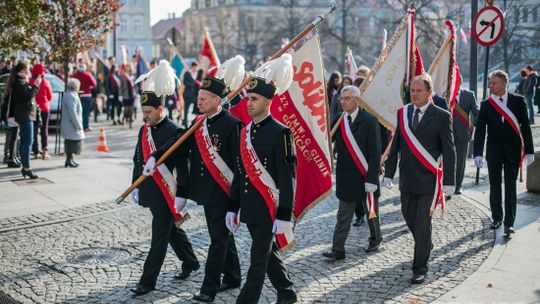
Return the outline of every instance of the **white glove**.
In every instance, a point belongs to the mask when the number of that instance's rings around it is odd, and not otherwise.
[[[453,194],[455,191],[455,186],[451,185],[445,185],[443,186],[444,190],[444,194],[445,196],[449,196]]]
[[[535,159],[534,154],[529,154],[525,155],[525,159],[524,157],[526,167],[527,167],[533,163]]]
[[[120,102],[123,101],[123,97],[121,96],[119,96],[118,99]]]
[[[108,95],[110,96],[107,98],[112,99],[114,98],[114,95]]]
[[[474,158],[474,162],[477,168],[482,168],[483,166],[483,157],[481,156],[477,156]]]
[[[155,157],[151,156],[147,161],[143,169],[142,175],[148,176],[152,175],[155,165]]]
[[[377,191],[378,187],[377,185],[365,182],[367,183],[364,184],[365,187],[365,191],[369,193],[373,193]]]
[[[385,187],[389,189],[392,189],[393,186],[392,179],[387,177],[384,177],[382,183],[381,182],[381,187]]]
[[[175,197],[174,204],[175,210],[177,214],[180,214],[182,210],[186,207],[187,203],[187,199],[185,198],[179,197]]]
[[[131,198],[133,203],[138,204],[139,204],[139,198],[138,194],[139,190],[140,189],[136,188],[131,192]]]
[[[226,226],[229,230],[229,231],[233,233],[235,232],[237,228],[237,224],[235,223],[236,217],[236,213],[232,212],[227,212],[226,215],[225,220]]]
[[[277,219],[274,222],[273,226],[272,231],[274,234],[282,234],[286,231],[292,231],[292,222],[288,221],[285,221]]]

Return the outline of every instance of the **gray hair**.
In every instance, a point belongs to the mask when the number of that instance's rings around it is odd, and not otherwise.
[[[78,79],[74,78],[69,78],[68,81],[67,86],[67,90],[78,92],[80,88],[80,81]]]
[[[353,97],[358,97],[358,99],[361,95],[359,88],[353,85],[348,85],[343,87],[341,93],[348,91],[350,91],[352,93]]]
[[[501,70],[495,70],[489,74],[489,78],[491,79],[494,76],[499,78],[504,81],[505,84],[508,84],[509,82],[509,77],[507,73]]]
[[[433,84],[432,79],[430,75],[426,73],[419,75],[412,78],[410,83],[411,87],[413,83],[417,81],[422,81],[428,91],[432,89],[433,88]]]

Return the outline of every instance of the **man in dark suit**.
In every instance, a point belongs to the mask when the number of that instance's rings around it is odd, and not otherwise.
[[[391,187],[393,178],[397,168],[398,158],[400,171],[399,179],[401,194],[402,212],[408,227],[414,238],[414,256],[411,283],[418,284],[423,282],[428,271],[428,262],[433,245],[431,238],[432,234],[431,210],[434,200],[442,199],[437,192],[437,177],[431,169],[422,160],[431,157],[435,163],[442,155],[444,195],[451,195],[455,188],[455,149],[453,141],[451,117],[448,112],[430,103],[429,98],[432,93],[432,81],[430,75],[425,74],[412,78],[410,88],[411,104],[405,106],[398,112],[398,124],[395,133],[390,154],[385,164],[386,168],[385,177],[383,181],[384,186]],[[424,149],[425,153],[418,154],[413,150]],[[406,117],[402,117],[401,111],[405,111]],[[416,144],[410,139],[417,139]]]
[[[294,196],[295,156],[291,130],[273,118],[269,111],[276,88],[272,82],[267,84],[264,78],[253,78],[248,87],[248,96],[247,106],[249,114],[254,120],[240,132],[246,132],[241,137],[241,151],[247,151],[237,158],[236,172],[231,191],[231,198],[226,218],[228,230],[235,231],[235,217],[240,209],[240,221],[246,224],[252,239],[250,264],[245,283],[237,299],[237,303],[257,303],[260,297],[266,274],[277,291],[277,303],[281,304],[297,302],[297,297],[293,283],[288,274],[275,240],[276,235],[292,228],[292,212]],[[273,181],[279,193],[277,194],[269,187],[262,191],[257,189],[261,187],[262,182],[258,179],[257,174],[262,178],[263,174],[267,182]],[[251,167],[254,161],[252,155],[254,149],[260,167]],[[246,147],[249,140],[253,149],[248,151]],[[271,206],[267,205],[268,200],[273,201]],[[275,213],[270,210],[274,208]]]
[[[367,218],[370,231],[369,245],[365,252],[378,251],[382,238],[378,215],[377,199],[380,195],[378,178],[380,165],[381,149],[380,127],[376,117],[358,107],[360,92],[356,86],[345,86],[341,92],[341,104],[344,111],[342,122],[335,136],[335,150],[337,154],[336,179],[336,196],[340,200],[336,225],[334,231],[332,251],[323,253],[323,256],[337,260],[345,259],[345,243],[349,233],[351,223],[356,207],[360,202],[365,214],[369,214],[366,193],[372,193],[375,200],[374,213],[378,217]],[[359,167],[356,161],[363,161],[367,161]],[[352,147],[358,147],[361,155]],[[347,137],[351,134],[353,138]],[[342,130],[345,126],[346,130]]]
[[[226,96],[228,92],[226,85],[222,80],[207,76],[203,81],[197,97],[197,105],[201,113],[208,115],[206,120],[197,132],[183,144],[182,149],[190,149],[190,172],[189,176],[190,184],[188,198],[204,206],[204,211],[211,242],[208,251],[205,269],[205,277],[199,294],[194,296],[194,300],[205,302],[212,302],[218,292],[239,287],[241,283],[240,266],[233,234],[230,234],[225,224],[225,219],[230,190],[230,182],[224,176],[232,176],[238,154],[239,136],[242,125],[241,121],[221,108],[221,98]],[[158,160],[176,140],[176,138],[160,148],[153,154]],[[211,148],[218,154],[207,153]],[[224,162],[215,162],[217,157],[221,158]],[[209,143],[212,147],[206,147]],[[223,272],[223,280],[220,278]],[[206,128],[207,132],[202,132]]]
[[[473,92],[465,89],[460,89],[456,99],[456,105],[453,111],[453,126],[454,140],[456,147],[456,194],[461,194],[461,188],[464,175],[466,161],[469,141],[470,141],[473,127],[476,122],[478,115],[478,107],[476,103],[476,99]]]
[[[474,160],[477,167],[481,168],[483,164],[483,154],[486,131],[486,127],[488,132],[487,141],[486,156],[490,185],[490,203],[493,221],[490,229],[497,229],[502,225],[503,216],[501,186],[502,180],[502,173],[504,169],[505,198],[504,225],[506,234],[515,232],[513,228],[516,212],[516,182],[521,160],[522,152],[524,152],[526,165],[530,165],[534,160],[534,148],[531,130],[527,114],[527,108],[523,97],[508,92],[508,76],[504,71],[496,70],[489,75],[490,98],[481,102],[480,111],[477,122],[474,140]],[[513,117],[507,117],[500,115],[507,110]],[[517,124],[515,130],[513,124]],[[522,144],[525,150],[522,151]],[[521,136],[516,131],[521,132]]]
[[[146,294],[155,288],[156,282],[167,251],[168,243],[182,262],[182,275],[185,279],[192,271],[200,267],[191,245],[184,231],[176,226],[175,219],[173,212],[178,213],[182,209],[178,207],[184,202],[188,192],[188,178],[187,155],[179,151],[164,163],[162,170],[168,173],[161,178],[146,178],[137,189],[132,192],[132,201],[149,208],[152,214],[152,232],[151,247],[144,265],[143,273],[139,282],[131,291],[138,295]],[[143,172],[145,160],[151,159],[151,146],[161,146],[178,133],[178,127],[166,117],[164,109],[164,98],[156,96],[153,92],[143,92],[141,98],[143,116],[146,124],[141,127],[138,136],[138,140],[135,150],[132,182],[136,180]],[[177,170],[176,185],[171,181],[173,168]],[[169,191],[162,189],[173,189],[176,187],[175,197],[171,197]],[[174,200],[174,207],[171,206]]]

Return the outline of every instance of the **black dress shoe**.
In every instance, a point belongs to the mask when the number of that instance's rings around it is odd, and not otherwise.
[[[360,217],[358,218],[354,221],[353,226],[357,227],[362,225],[364,222],[364,217]]]
[[[513,227],[509,227],[505,226],[504,229],[504,233],[507,234],[514,234],[515,232],[514,228]]]
[[[491,225],[490,226],[491,229],[495,229],[499,228],[502,224],[502,222],[500,221],[493,221]]]
[[[365,248],[365,252],[375,252],[379,250],[381,243],[370,243],[366,249]]]
[[[461,187],[460,187],[456,189],[454,193],[457,194],[462,194],[462,192]]]
[[[21,173],[23,176],[23,178],[26,178],[27,176],[31,179],[37,179],[38,177],[37,175],[33,174],[31,170],[29,169],[24,169],[24,167],[21,171]]]
[[[231,284],[223,282],[220,286],[219,285],[218,292],[220,292],[225,291],[231,289],[239,288],[241,284],[239,283],[235,284]]]
[[[174,277],[177,279],[184,280],[188,278],[191,274],[192,272],[197,270],[198,268],[196,269],[187,269],[183,270],[175,275]]]
[[[411,283],[414,284],[420,284],[424,282],[425,280],[425,275],[423,275],[413,274],[412,278],[411,279]]]
[[[336,260],[341,260],[345,259],[345,253],[343,253],[335,251],[329,251],[331,252],[326,252],[322,253],[322,255],[328,258],[330,258]]]
[[[296,297],[292,298],[278,299],[276,302],[276,304],[290,304],[295,303],[297,302],[297,298]]]
[[[153,290],[154,290],[154,287],[146,286],[141,284],[137,284],[135,288],[129,290],[137,295],[143,295],[148,293]]]
[[[214,301],[214,297],[211,296],[206,294],[200,293],[200,294],[193,296],[193,300],[200,301],[198,302],[203,302],[212,303]]]

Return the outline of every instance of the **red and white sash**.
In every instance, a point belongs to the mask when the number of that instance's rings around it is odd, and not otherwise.
[[[345,112],[343,114],[343,119],[341,119],[341,134],[348,151],[353,160],[360,171],[365,180],[367,179],[368,163],[362,152],[359,147],[353,135],[349,125],[346,118],[349,114]],[[366,201],[368,209],[369,214],[368,219],[376,218],[375,207],[375,202],[374,193],[366,192]]]
[[[251,122],[241,131],[240,148],[240,152],[243,165],[249,179],[252,184],[262,196],[268,208],[273,223],[276,219],[276,214],[279,203],[279,191],[274,180],[260,161],[253,146],[252,147],[250,132],[253,122]],[[295,243],[294,235],[292,229],[282,234],[275,234],[276,242],[279,248],[283,250],[292,247]]]
[[[430,217],[438,205],[440,201],[442,211],[444,211],[445,205],[445,201],[443,185],[443,171],[442,154],[436,161],[427,150],[420,143],[410,128],[407,113],[408,108],[413,107],[412,103],[399,108],[399,117],[401,117],[400,121],[399,121],[403,136],[407,145],[411,151],[422,164],[431,172],[436,176],[435,194],[432,201],[430,212]]]
[[[234,174],[212,144],[209,134],[206,119],[199,129],[195,133],[195,138],[202,160],[214,179],[225,193],[230,197],[230,192]],[[196,118],[197,123],[200,119],[205,119],[206,115],[201,115]]]
[[[190,217],[185,207],[180,214],[176,213],[174,205],[174,201],[176,192],[176,181],[172,173],[165,164],[160,164],[151,176],[163,194],[175,221],[176,226],[179,227],[186,220]],[[141,141],[142,145],[143,158],[145,163],[148,159],[156,150],[149,125],[145,125],[143,128]]]
[[[493,107],[510,125],[519,137],[521,142],[521,149],[520,168],[522,167],[522,163],[524,158],[524,142],[521,133],[518,120],[510,109],[506,106],[500,102],[497,102],[490,96],[487,100]]]

